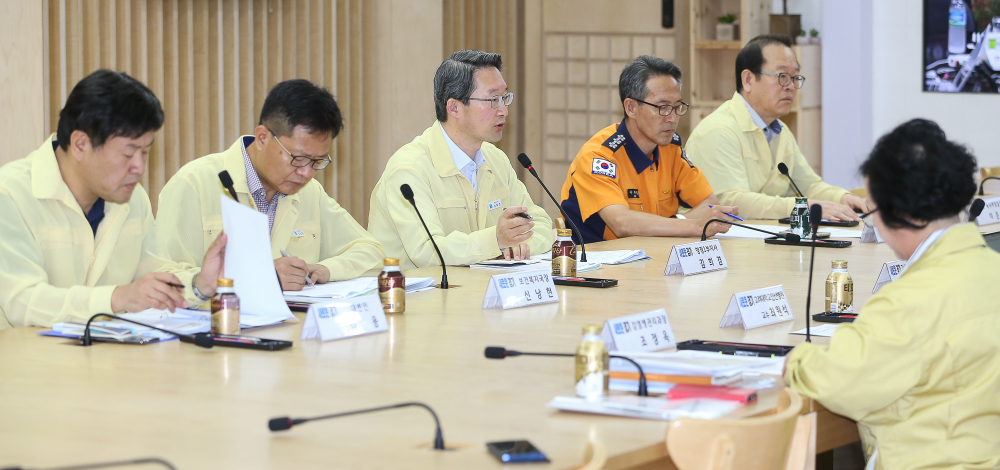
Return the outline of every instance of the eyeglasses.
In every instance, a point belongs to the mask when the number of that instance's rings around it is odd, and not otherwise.
[[[291,158],[291,165],[295,167],[303,167],[310,166],[315,170],[324,170],[332,161],[328,153],[327,155],[318,159],[314,159],[306,156],[297,156],[290,153],[282,144],[275,133],[268,128],[264,127],[273,135],[275,140],[285,153],[287,153]]]
[[[920,224],[915,224],[905,219],[901,219],[900,224],[907,227],[918,230],[927,227],[928,223]],[[865,219],[873,214],[878,211],[878,207],[863,214],[859,217],[867,226],[874,226],[872,222]]]
[[[795,88],[801,89],[806,79],[804,76],[798,75],[793,76],[787,73],[777,73],[765,72],[761,71],[760,73],[766,75],[774,76],[778,78],[778,84],[783,87],[788,86],[794,79],[795,83]]]
[[[485,101],[490,102],[491,108],[498,109],[502,102],[505,106],[510,106],[513,100],[514,96],[513,92],[509,92],[503,95],[498,95],[491,98],[486,99],[482,98],[469,98],[470,100],[481,101]]]
[[[638,102],[647,105],[657,108],[659,115],[664,116],[669,116],[671,112],[675,112],[679,116],[686,114],[689,108],[689,104],[682,101],[680,105],[655,105],[655,104],[636,99],[634,100]]]

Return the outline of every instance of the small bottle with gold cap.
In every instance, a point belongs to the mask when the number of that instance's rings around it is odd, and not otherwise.
[[[577,396],[593,400],[608,394],[609,386],[609,353],[601,335],[602,326],[590,324],[583,327],[583,336],[575,354],[576,363],[575,378],[576,384],[575,389]]]
[[[399,260],[395,258],[384,258],[384,268],[378,279],[378,287],[380,299],[385,313],[404,313],[405,309],[405,277],[399,267]]]
[[[552,244],[552,276],[575,277],[577,269],[576,246],[572,239],[572,229],[557,229],[557,240]]]
[[[240,334],[240,300],[235,292],[233,280],[225,278],[218,278],[218,285],[215,296],[211,300],[211,334],[237,335]]]

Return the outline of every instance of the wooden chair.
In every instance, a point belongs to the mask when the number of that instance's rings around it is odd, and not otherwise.
[[[993,194],[997,192],[997,188],[1000,188],[1000,182],[995,180],[985,181],[985,179],[991,177],[996,178],[1000,177],[1000,166],[996,167],[984,167],[980,169],[981,176],[980,181],[980,187],[983,192],[981,193],[977,193],[978,195]]]
[[[576,468],[576,470],[603,470],[607,462],[607,455],[605,447],[599,442],[595,440],[591,440],[588,444],[584,457],[584,462],[582,466]]]
[[[815,468],[816,425],[814,412],[805,416],[801,415],[803,403],[802,398],[792,390],[786,388],[780,396],[778,407],[767,415],[742,419],[705,420],[686,418],[676,420],[670,423],[666,437],[667,452],[679,470],[721,470],[764,469],[806,470]]]

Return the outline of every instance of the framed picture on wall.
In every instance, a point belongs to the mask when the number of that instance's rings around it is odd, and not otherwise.
[[[924,91],[934,92],[1000,93],[1000,0],[924,0],[924,64],[925,68]]]

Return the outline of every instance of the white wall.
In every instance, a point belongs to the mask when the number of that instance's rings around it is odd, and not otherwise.
[[[922,34],[923,28],[923,0],[826,0],[823,6],[823,126],[823,177],[829,183],[850,188],[860,186],[863,180],[857,176],[857,168],[878,138],[903,122],[918,117],[934,120],[942,127],[950,139],[969,146],[981,167],[1000,166],[1000,140],[997,136],[996,122],[1000,105],[1000,96],[983,94],[952,94],[923,92]]]

